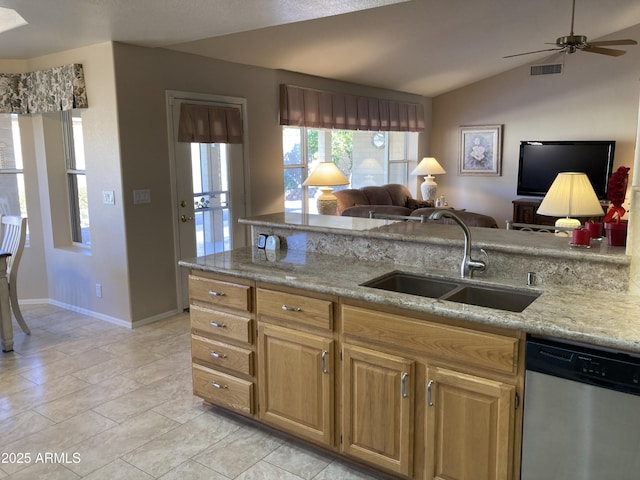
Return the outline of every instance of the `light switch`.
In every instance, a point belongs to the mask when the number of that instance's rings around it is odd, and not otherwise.
[[[107,190],[103,190],[102,192],[103,200],[103,204],[108,205],[115,205],[115,198],[114,191]]]
[[[148,189],[141,189],[139,190],[134,190],[133,192],[134,200],[133,204],[146,204],[151,203],[150,190]]]

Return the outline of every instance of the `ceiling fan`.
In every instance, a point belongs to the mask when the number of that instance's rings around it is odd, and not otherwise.
[[[574,34],[575,0],[573,0],[572,16],[571,21],[571,33],[567,36],[561,36],[555,41],[556,48],[552,48],[533,51],[506,56],[502,58],[507,58],[536,53],[550,51],[556,51],[560,53],[571,54],[579,50],[588,52],[613,56],[619,56],[625,54],[627,51],[602,47],[607,46],[636,45],[637,41],[630,39],[615,40],[588,42],[586,36]]]

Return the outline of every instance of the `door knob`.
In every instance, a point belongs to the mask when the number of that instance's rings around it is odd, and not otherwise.
[[[180,220],[185,223],[194,219],[193,218],[192,216],[181,215]]]
[[[183,199],[180,203],[180,206],[184,208],[185,207],[187,206],[187,202],[184,200]]]

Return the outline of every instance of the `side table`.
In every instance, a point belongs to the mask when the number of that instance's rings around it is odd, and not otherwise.
[[[3,352],[9,352],[13,350],[13,332],[11,312],[10,307],[9,288],[7,276],[7,259],[11,254],[0,250],[0,337]]]

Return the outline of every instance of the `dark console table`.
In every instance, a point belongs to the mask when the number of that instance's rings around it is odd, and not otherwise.
[[[543,225],[553,226],[559,217],[554,217],[539,215],[536,212],[542,200],[513,200],[513,222],[520,223]],[[597,221],[601,222],[606,211],[606,207],[603,207],[603,216],[593,217],[576,217],[583,225],[585,221]]]

